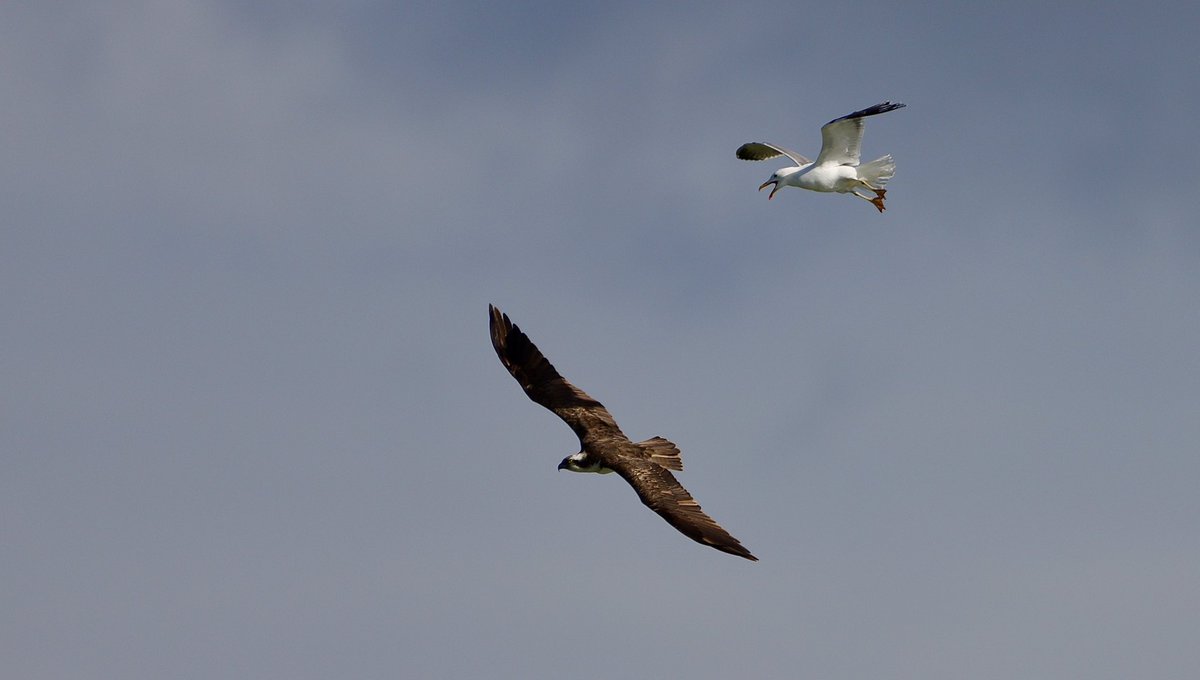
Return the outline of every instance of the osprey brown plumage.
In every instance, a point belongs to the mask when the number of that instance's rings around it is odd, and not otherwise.
[[[553,412],[569,425],[580,439],[581,451],[565,458],[557,467],[577,472],[617,473],[631,485],[643,503],[653,510],[683,534],[700,543],[754,561],[758,560],[732,536],[701,510],[699,505],[670,472],[683,470],[678,448],[666,439],[656,437],[640,442],[633,442],[622,432],[611,415],[603,405],[563,378],[526,335],[494,306],[489,305],[491,340],[500,360],[532,400]]]

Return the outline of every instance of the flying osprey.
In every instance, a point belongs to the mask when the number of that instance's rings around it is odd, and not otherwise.
[[[894,174],[895,164],[890,154],[879,158],[864,165],[860,165],[860,149],[864,126],[864,118],[905,107],[902,103],[884,102],[833,120],[822,127],[822,147],[815,162],[799,154],[772,144],[753,142],[744,144],[735,151],[738,159],[760,161],[784,155],[791,159],[798,166],[779,169],[758,190],[774,184],[769,199],[783,186],[792,186],[822,192],[850,193],[872,203],[881,213],[885,210],[884,199],[887,191],[883,187]],[[858,192],[859,187],[875,192],[875,197],[871,198]]]
[[[656,437],[640,442],[632,442],[620,429],[604,406],[562,377],[526,335],[495,307],[489,304],[491,340],[500,360],[532,400],[553,412],[569,425],[581,441],[581,451],[563,459],[557,467],[575,472],[617,473],[631,485],[643,503],[689,538],[722,551],[754,561],[758,560],[732,536],[701,510],[699,505],[670,472],[683,470],[679,449],[667,439]]]

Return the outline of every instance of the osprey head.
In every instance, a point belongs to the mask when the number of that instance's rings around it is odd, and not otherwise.
[[[589,459],[587,452],[581,451],[564,458],[558,465],[559,470],[567,470],[580,473],[589,472],[602,474],[606,474],[612,472],[612,470],[604,467],[598,462]]]

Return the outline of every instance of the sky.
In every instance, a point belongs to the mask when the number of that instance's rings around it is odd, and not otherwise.
[[[730,3],[688,7],[665,3],[164,2],[6,3],[0,9],[0,377],[0,657],[12,678],[728,678],[1112,679],[1189,677],[1200,664],[1200,225],[1190,204],[1200,180],[1194,3]],[[664,435],[682,449],[685,485],[709,513],[762,560],[754,564],[691,542],[649,511],[620,479],[555,470],[579,444],[565,424],[526,398],[495,357],[486,331],[489,302],[507,312],[567,378],[603,402],[633,439]],[[891,153],[898,163],[884,215],[856,198],[784,189],[772,201],[754,189],[783,163],[737,161],[738,144],[766,140],[814,156],[826,121],[887,99],[908,107],[867,121],[863,159]]]

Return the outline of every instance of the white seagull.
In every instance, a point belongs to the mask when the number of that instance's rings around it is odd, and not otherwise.
[[[782,187],[791,186],[821,192],[849,193],[872,203],[882,214],[886,192],[883,187],[894,174],[895,164],[891,154],[887,155],[860,166],[860,149],[864,126],[864,118],[906,107],[903,103],[884,102],[830,121],[822,127],[822,146],[815,162],[797,153],[772,144],[753,142],[744,144],[735,151],[738,159],[758,161],[766,160],[783,155],[792,160],[798,166],[783,168],[773,173],[770,178],[759,187],[759,191],[773,184],[769,199]],[[876,193],[874,199],[857,192],[860,186]]]

